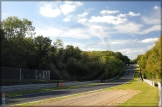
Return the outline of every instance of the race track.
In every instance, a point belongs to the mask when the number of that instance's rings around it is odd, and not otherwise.
[[[115,86],[123,84],[130,81],[130,79],[131,81],[134,75],[134,66],[136,65],[131,64],[133,65],[130,65],[125,75],[120,79],[115,81],[109,82],[108,82],[101,84],[98,85],[79,88],[73,89],[65,89],[49,92],[41,93],[26,95],[21,96],[17,97],[7,98],[6,106],[9,106],[22,103],[31,102],[41,100],[52,98],[63,96],[74,94],[85,92],[96,90],[97,90],[101,89]]]

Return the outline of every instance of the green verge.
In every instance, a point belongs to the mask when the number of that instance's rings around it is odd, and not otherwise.
[[[153,87],[146,83],[147,82],[141,81],[143,82],[138,82],[139,77],[138,76],[138,70],[140,69],[136,68],[135,70],[134,79],[129,82],[128,82],[125,84],[109,88],[105,88],[104,90],[138,90],[141,92],[129,99],[125,102],[119,105],[118,107],[158,107],[158,99],[159,101],[158,89],[157,87]]]

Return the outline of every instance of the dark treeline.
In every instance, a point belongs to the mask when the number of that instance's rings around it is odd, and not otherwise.
[[[62,40],[58,39],[52,44],[52,40],[48,37],[44,37],[43,35],[38,35],[34,37],[35,33],[35,28],[36,27],[32,26],[32,22],[26,19],[22,19],[22,20],[17,17],[13,16],[15,17],[9,17],[2,21],[2,25],[0,30],[1,38],[0,37],[1,43],[1,66],[4,67],[8,67],[28,69],[38,69],[42,70],[47,69],[51,71],[51,79],[61,79],[76,78],[80,78],[85,80],[92,79],[104,79],[111,78],[117,75],[120,71],[125,65],[127,63],[129,63],[130,59],[126,56],[121,54],[120,52],[106,51],[95,51],[89,52],[80,50],[79,47],[75,47],[71,45],[67,45],[65,48]]]
[[[138,56],[134,61],[135,63],[136,61],[141,68],[142,68],[142,73],[143,71],[144,78],[155,79],[153,78],[160,79],[162,78],[162,61],[161,57],[162,59],[161,46],[162,36],[160,36],[158,40],[156,42],[154,46],[144,54],[138,55]]]

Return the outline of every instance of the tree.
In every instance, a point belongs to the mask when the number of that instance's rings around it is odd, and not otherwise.
[[[34,43],[36,47],[36,55],[37,53],[36,57],[37,61],[36,59],[37,65],[36,67],[39,68],[43,68],[43,66],[45,66],[47,62],[46,58],[47,59],[48,59],[47,56],[48,56],[48,52],[50,49],[51,44],[51,40],[47,37],[44,37],[41,35],[34,38]],[[40,63],[41,62],[43,63]]]
[[[8,38],[13,38],[19,36],[25,37],[27,35],[31,36],[35,35],[35,27],[32,26],[32,22],[24,18],[21,20],[17,17],[16,16],[13,16],[9,17],[6,19],[2,21],[2,30],[3,28],[6,33],[6,35],[5,33],[6,38],[10,39]]]
[[[62,40],[60,39],[56,39],[56,41],[52,44],[57,48],[63,48],[64,45]]]

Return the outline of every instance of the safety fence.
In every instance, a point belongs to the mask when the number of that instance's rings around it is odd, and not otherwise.
[[[51,83],[49,84],[33,84],[23,85],[19,85],[5,86],[0,86],[1,90],[1,93],[10,92],[26,91],[27,90],[35,90],[44,88],[48,88],[57,87],[58,85],[58,83]]]
[[[159,107],[161,107],[162,100],[161,102],[162,99],[161,96],[162,95],[161,88],[162,87],[160,82],[158,80],[158,84],[159,94]]]
[[[143,79],[144,81],[145,82],[152,86],[156,86],[155,85],[154,81],[149,80],[147,79]]]
[[[1,67],[1,79],[4,80],[21,80],[19,81],[26,80],[50,80],[50,71],[48,70],[35,70],[27,69],[15,68]]]

